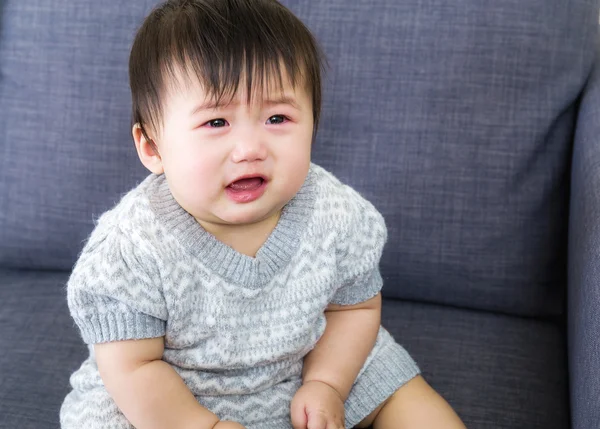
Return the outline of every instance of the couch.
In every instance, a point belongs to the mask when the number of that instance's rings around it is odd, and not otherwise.
[[[417,360],[426,379],[452,404],[469,428],[599,429],[600,425],[600,81],[598,65],[598,1],[594,0],[369,0],[284,0],[314,31],[328,58],[321,126],[314,147],[314,160],[368,197],[385,216],[390,236],[380,265],[384,279],[383,323]],[[138,162],[130,134],[130,105],[127,72],[128,51],[136,28],[157,1],[6,0],[0,3],[0,427],[8,429],[58,429],[58,409],[69,388],[69,376],[88,354],[66,307],[65,282],[95,220],[147,174]]]

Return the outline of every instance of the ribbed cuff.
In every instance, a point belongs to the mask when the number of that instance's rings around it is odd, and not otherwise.
[[[83,340],[86,344],[93,344],[127,340],[134,340],[160,337],[165,335],[166,322],[162,320],[142,313],[118,313],[108,312],[103,314],[97,314],[76,321],[80,329]]]
[[[401,387],[420,373],[418,366],[405,349],[396,343],[386,331],[386,343],[376,353],[355,383],[345,404],[346,428],[352,428],[359,423],[376,409],[381,404]]]
[[[352,282],[341,286],[333,297],[330,302],[339,305],[354,305],[369,300],[379,293],[383,285],[383,281],[379,270],[377,267],[369,272],[359,277]]]

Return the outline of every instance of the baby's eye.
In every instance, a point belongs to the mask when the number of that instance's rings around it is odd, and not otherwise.
[[[284,116],[285,115],[273,115],[267,120],[267,124],[279,124],[283,123],[289,119]]]
[[[217,119],[214,119],[207,122],[203,125],[211,128],[218,128],[226,126],[228,124],[227,121],[221,118]]]

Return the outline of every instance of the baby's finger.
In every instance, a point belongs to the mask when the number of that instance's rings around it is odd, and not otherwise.
[[[307,429],[327,429],[327,421],[325,417],[321,414],[319,413],[309,413],[308,416],[308,420]]]
[[[291,411],[291,422],[294,429],[307,429],[307,417],[304,406],[303,404],[299,403],[292,402]]]

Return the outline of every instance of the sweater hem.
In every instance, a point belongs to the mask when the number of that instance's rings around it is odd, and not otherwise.
[[[375,354],[355,383],[345,404],[346,416],[346,428],[352,428],[368,416],[380,405],[406,383],[421,373],[418,366],[405,349],[394,341],[392,337],[385,330],[385,337],[389,340]]]

